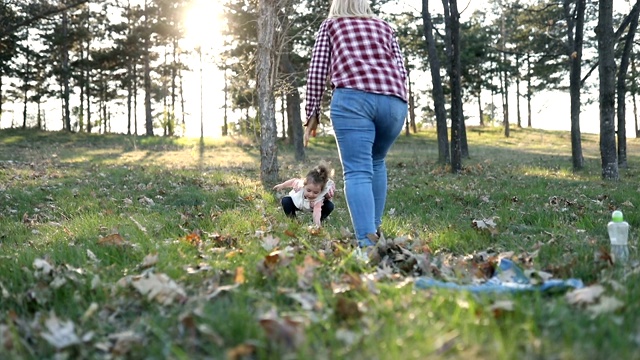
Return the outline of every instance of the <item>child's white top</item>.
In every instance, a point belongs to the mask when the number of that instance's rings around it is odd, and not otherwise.
[[[294,189],[290,191],[289,195],[292,199],[294,204],[298,209],[311,212],[313,209],[313,207],[309,200],[304,197],[304,179],[298,179],[294,185]],[[333,188],[336,186],[332,180],[328,180],[323,189],[316,199],[314,201],[314,205],[319,202],[322,204],[324,202],[325,196],[331,188]],[[299,188],[296,192],[295,188]]]

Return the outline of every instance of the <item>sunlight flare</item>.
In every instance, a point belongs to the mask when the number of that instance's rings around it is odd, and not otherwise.
[[[205,49],[217,50],[223,45],[222,30],[225,23],[223,7],[219,0],[193,0],[192,4],[185,14],[184,22],[186,29],[186,39],[187,46],[195,48],[199,47]]]

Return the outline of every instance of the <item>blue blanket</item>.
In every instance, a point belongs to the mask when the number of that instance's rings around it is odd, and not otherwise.
[[[495,275],[484,283],[480,284],[459,284],[452,282],[441,281],[427,277],[420,277],[416,279],[414,286],[419,289],[434,288],[442,288],[458,290],[464,290],[476,293],[497,293],[527,291],[535,291],[548,292],[563,291],[571,288],[576,289],[585,286],[580,279],[550,279],[538,284],[532,284],[529,279],[517,265],[512,261],[508,259],[501,259],[498,265],[497,270]]]

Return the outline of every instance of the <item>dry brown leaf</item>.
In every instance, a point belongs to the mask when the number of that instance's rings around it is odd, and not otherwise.
[[[322,228],[314,225],[312,225],[307,228],[308,233],[313,236],[319,236],[322,232]]]
[[[293,256],[288,253],[287,249],[284,250],[279,250],[273,251],[265,257],[263,261],[258,264],[258,270],[264,274],[271,277],[277,268],[289,265]]]
[[[128,353],[131,349],[134,344],[142,343],[142,337],[131,330],[127,330],[119,333],[109,335],[109,339],[113,344],[110,348],[111,352],[116,355],[124,355]]]
[[[338,321],[344,321],[355,320],[359,319],[362,315],[357,302],[353,300],[349,299],[344,296],[338,296],[337,299],[334,310],[334,313]]]
[[[198,230],[194,230],[194,231],[188,234],[183,238],[185,242],[195,246],[199,246],[201,243],[201,232]]]
[[[127,244],[127,241],[118,233],[114,233],[103,237],[98,240],[98,244],[103,245],[109,245],[122,246]]]
[[[155,253],[146,255],[143,260],[142,265],[141,263],[140,268],[144,269],[149,268],[153,266],[157,263],[158,259],[158,254],[157,252]]]
[[[148,300],[152,301],[154,300],[164,305],[171,305],[174,301],[181,302],[187,299],[185,291],[176,283],[165,274],[161,273],[157,274],[150,273],[140,277],[132,279],[132,286],[138,290],[143,295],[147,296]]]
[[[286,317],[282,318],[278,317],[277,314],[269,313],[260,319],[260,324],[269,340],[283,347],[288,350],[295,350],[303,343],[305,338],[303,322]]]
[[[313,285],[313,280],[315,276],[315,269],[320,266],[319,262],[309,255],[307,255],[302,266],[296,266],[296,270],[298,275],[298,286],[303,289],[307,289]]]
[[[226,356],[227,360],[241,360],[247,358],[253,358],[256,353],[256,347],[255,345],[244,343],[246,344],[241,344],[230,349],[226,351]]]
[[[245,283],[245,274],[244,267],[237,267],[235,273],[235,278],[234,280],[235,284],[241,284]]]

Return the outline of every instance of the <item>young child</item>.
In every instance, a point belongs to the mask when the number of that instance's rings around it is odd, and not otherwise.
[[[287,216],[295,218],[297,210],[313,213],[313,221],[316,226],[320,227],[322,221],[324,221],[334,209],[334,205],[331,200],[333,197],[335,189],[335,184],[330,178],[330,171],[326,165],[320,164],[308,172],[305,178],[293,178],[274,186],[274,190],[278,191],[287,188],[292,188],[288,196],[284,196],[281,201],[282,207]]]

